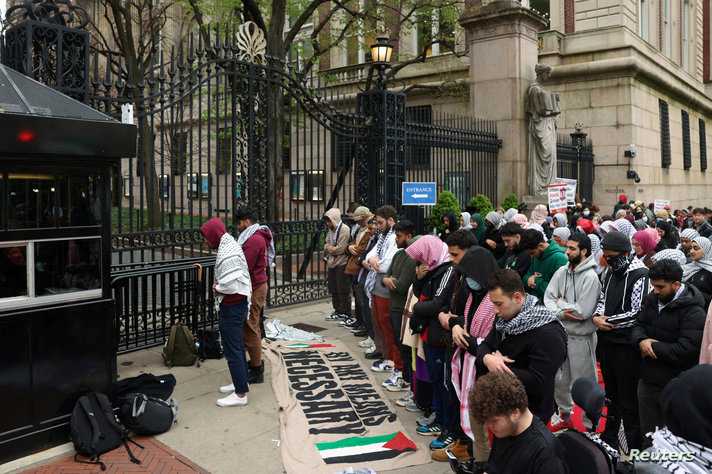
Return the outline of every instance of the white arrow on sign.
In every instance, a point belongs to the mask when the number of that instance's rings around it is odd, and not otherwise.
[[[420,198],[427,198],[430,196],[427,194],[412,194],[411,197],[415,199]]]

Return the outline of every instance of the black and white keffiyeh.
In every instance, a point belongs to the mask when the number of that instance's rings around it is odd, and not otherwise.
[[[503,340],[508,336],[518,335],[545,325],[555,321],[563,326],[556,316],[543,305],[538,304],[538,298],[532,295],[527,295],[525,302],[520,311],[515,317],[508,321],[498,317],[495,322],[495,327],[503,336]]]
[[[269,233],[271,237],[269,244],[267,247],[267,253],[268,263],[269,267],[276,267],[275,260],[276,253],[274,243],[274,238],[269,227],[257,223],[248,227],[239,234],[237,242],[241,246],[258,230],[263,230]]]
[[[251,280],[246,260],[241,246],[229,233],[225,233],[221,238],[216,258],[215,273],[215,280],[218,284],[215,289],[222,294],[215,297],[215,302],[216,310],[219,312],[221,302],[226,294],[238,294],[246,296],[248,304],[248,319],[249,317],[249,307],[251,298],[252,288]]]
[[[712,472],[712,449],[706,447],[694,442],[689,441],[675,435],[666,428],[655,431],[652,435],[653,443],[653,448],[651,452],[651,461],[655,462],[669,472],[676,474],[706,474]],[[670,453],[676,453],[675,458],[681,457],[681,460],[670,460]],[[664,452],[668,456],[663,456]]]
[[[390,236],[394,234],[394,229],[392,228],[385,234],[381,233],[378,238],[376,246],[376,255],[379,261],[383,259],[385,255],[385,244],[387,240]],[[371,295],[375,286],[376,279],[377,273],[375,270],[370,270],[366,278],[364,285],[364,292],[369,301],[371,300]]]

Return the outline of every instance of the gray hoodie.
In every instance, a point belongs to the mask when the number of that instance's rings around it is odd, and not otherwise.
[[[591,320],[596,308],[601,288],[601,284],[595,270],[598,263],[590,255],[571,271],[571,263],[569,262],[557,270],[550,281],[544,296],[544,305],[560,319],[570,336],[587,336],[594,333],[597,329]],[[572,309],[574,315],[584,320],[580,322],[570,321],[564,318],[564,310]]]

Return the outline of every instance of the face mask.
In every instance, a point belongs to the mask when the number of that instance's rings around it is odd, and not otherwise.
[[[468,277],[467,279],[466,277],[466,282],[469,288],[474,291],[478,291],[482,289],[482,286],[476,281],[475,280]]]
[[[584,216],[589,216],[590,212],[589,210],[584,210],[583,213]]]
[[[646,224],[648,222],[648,218],[647,216],[643,216],[643,220]]]
[[[658,217],[656,220],[658,221],[656,222],[660,222],[664,219]]]
[[[629,262],[627,254],[622,252],[616,256],[609,259],[607,261],[610,266],[613,273],[617,275],[623,274],[626,270]]]

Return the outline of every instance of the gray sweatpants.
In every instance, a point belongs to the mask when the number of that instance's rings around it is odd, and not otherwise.
[[[574,406],[571,394],[571,389],[574,381],[581,377],[586,377],[598,381],[595,349],[596,351],[597,337],[595,332],[588,336],[575,336],[569,335],[568,340],[568,357],[559,370],[555,380],[555,400],[559,407],[562,414],[572,414]],[[583,414],[582,419],[584,424],[587,428],[591,428],[591,421]]]

